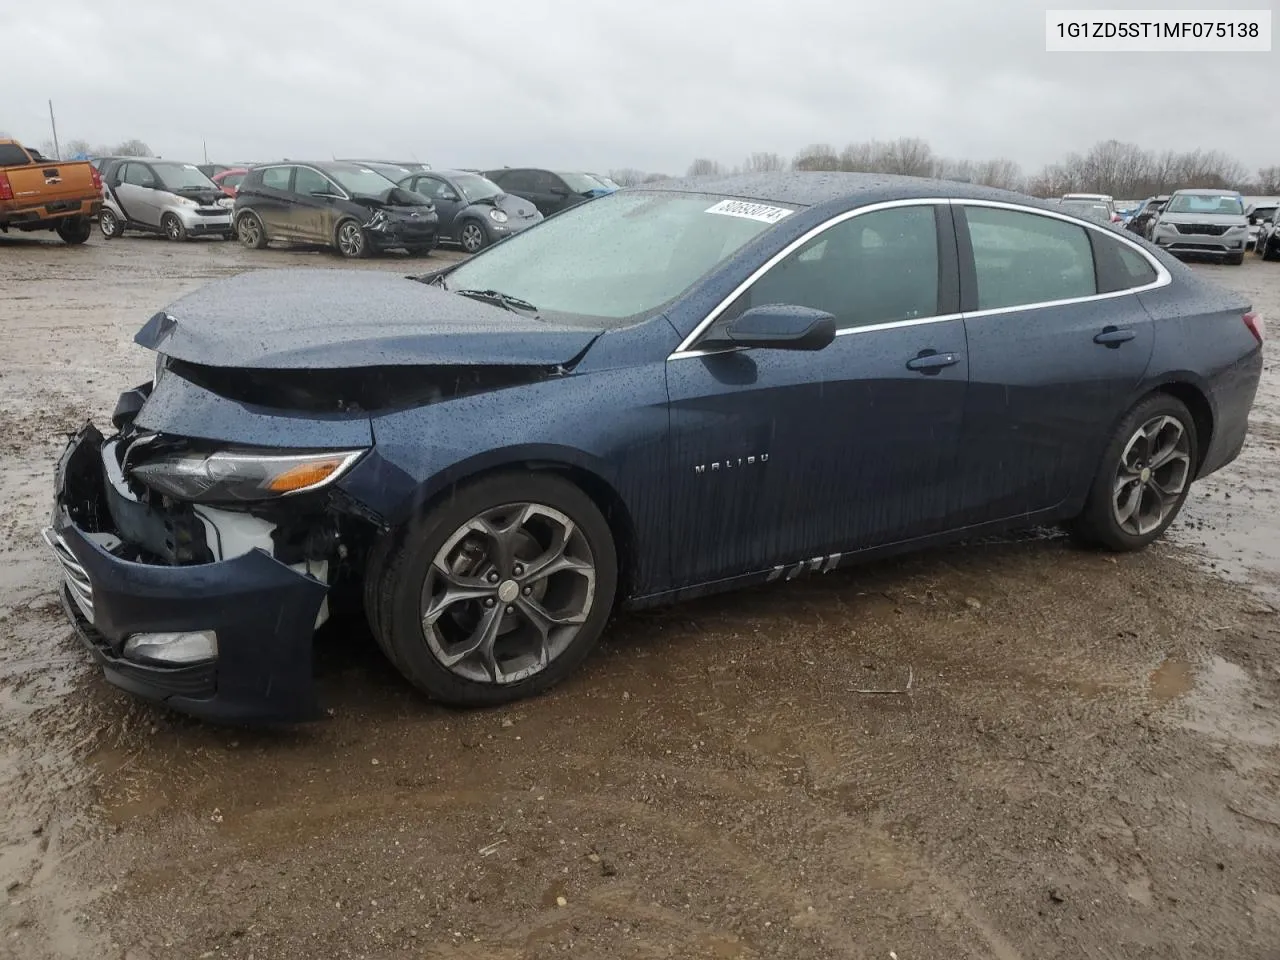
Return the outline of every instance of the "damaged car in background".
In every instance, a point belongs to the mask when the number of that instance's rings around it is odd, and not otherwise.
[[[359,258],[390,249],[402,249],[413,255],[427,255],[437,245],[438,215],[431,201],[402,188],[375,169],[356,163],[338,161],[313,163],[290,162],[251,167],[238,186],[234,204],[234,229],[242,244],[253,249],[265,248],[269,242],[326,245],[348,258]]]
[[[219,280],[157,312],[134,339],[157,354],[155,379],[120,395],[108,437],[88,423],[72,437],[56,468],[54,517],[45,535],[61,566],[66,612],[112,683],[194,715],[226,721],[289,721],[322,715],[312,677],[312,638],[338,603],[358,603],[386,657],[421,692],[454,705],[498,704],[539,693],[571,673],[598,642],[612,611],[822,573],[874,556],[1028,524],[1064,523],[1081,542],[1119,552],[1144,548],[1175,519],[1192,483],[1238,456],[1261,371],[1264,324],[1247,301],[1204,282],[1167,253],[1057,205],[965,184],[877,176],[780,174],[668,183],[613,193],[538,224],[466,261],[417,279],[370,271],[272,270]]]

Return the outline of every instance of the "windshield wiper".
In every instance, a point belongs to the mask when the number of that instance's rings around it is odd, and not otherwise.
[[[451,292],[484,302],[494,303],[512,312],[526,311],[537,315],[537,307],[525,300],[505,294],[500,291],[490,289],[486,290],[464,289]]]

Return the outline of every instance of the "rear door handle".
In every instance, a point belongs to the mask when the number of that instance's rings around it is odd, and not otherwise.
[[[926,374],[936,374],[945,368],[956,364],[960,361],[955,353],[939,353],[933,350],[922,350],[917,356],[908,361],[906,365],[908,369]]]
[[[1095,343],[1113,348],[1117,348],[1123,343],[1134,339],[1136,335],[1134,331],[1127,329],[1122,329],[1112,326],[1107,326],[1093,338]]]

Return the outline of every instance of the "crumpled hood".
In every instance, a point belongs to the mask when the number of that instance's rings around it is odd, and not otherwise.
[[[587,349],[599,330],[550,323],[454,294],[418,281],[387,272],[334,269],[276,269],[223,278],[185,296],[155,316],[136,334],[134,342],[172,357],[207,366],[259,369],[347,369],[370,366],[435,365],[554,365],[567,363]]]
[[[226,194],[218,187],[212,188],[184,188],[174,191],[176,195],[193,200],[202,206],[211,206],[226,198]]]

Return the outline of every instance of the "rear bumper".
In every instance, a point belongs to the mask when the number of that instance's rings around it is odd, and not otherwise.
[[[1202,477],[1218,470],[1235,460],[1242,450],[1247,437],[1249,416],[1258,390],[1263,369],[1263,353],[1260,347],[1217,375],[1212,400],[1214,411],[1214,432],[1208,448],[1205,452],[1197,478]]]
[[[93,217],[99,213],[102,205],[100,198],[81,200],[56,202],[14,211],[0,211],[0,226],[26,231],[55,229],[66,218],[78,216]]]
[[[200,718],[224,722],[284,722],[313,719],[320,714],[312,682],[312,641],[316,621],[328,587],[257,550],[224,561],[177,566],[127,559],[128,545],[120,542],[111,522],[101,464],[101,434],[89,424],[72,438],[56,469],[54,518],[45,535],[64,573],[63,601],[71,622],[110,682],[130,692]],[[133,634],[213,630],[217,637],[217,657],[196,663],[176,665],[134,660],[124,655],[125,642]]]

